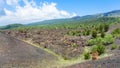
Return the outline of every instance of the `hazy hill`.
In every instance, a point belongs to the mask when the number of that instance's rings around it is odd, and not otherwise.
[[[99,18],[112,17],[120,17],[120,10],[115,10],[113,11],[108,12],[104,13],[101,13],[92,15],[80,16],[76,16],[71,18],[61,19],[45,20],[45,21],[36,22],[28,24],[29,25],[37,25],[41,24],[39,25],[50,24],[63,23],[79,22],[82,22],[87,20],[91,20]]]
[[[25,25],[19,24],[10,24],[5,26],[0,27],[0,29],[4,30],[5,29],[10,29],[20,27]]]
[[[53,24],[51,25],[56,24],[61,24],[65,23],[63,24],[70,23],[105,23],[103,22],[109,23],[107,22],[111,23],[116,22],[120,19],[118,19],[120,16],[120,10],[114,10],[114,11],[103,13],[96,14],[92,15],[80,16],[76,16],[71,18],[57,19],[47,20],[43,21],[33,22],[29,24],[24,25],[22,24],[12,24],[1,27],[0,28],[0,29],[4,30],[2,29],[10,29],[19,27],[24,26],[36,26],[41,25],[39,26],[44,25],[49,25]]]
[[[120,10],[116,10],[114,11],[108,12],[103,14],[103,16],[110,17],[120,17]]]

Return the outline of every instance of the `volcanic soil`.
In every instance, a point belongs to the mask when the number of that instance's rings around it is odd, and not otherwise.
[[[54,64],[54,62],[58,60],[57,57],[39,48],[33,46],[22,41],[8,35],[7,35],[0,33],[0,68],[48,68],[45,66],[47,66],[51,67],[48,65]]]

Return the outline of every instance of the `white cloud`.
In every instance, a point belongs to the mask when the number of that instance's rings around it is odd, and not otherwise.
[[[4,10],[6,14],[6,16],[2,16],[0,19],[0,23],[3,25],[14,23],[22,23],[24,24],[33,22],[38,21],[46,20],[51,19],[64,18],[71,17],[76,15],[75,13],[71,14],[66,11],[57,9],[56,7],[56,3],[43,3],[42,6],[37,6],[35,2],[33,1],[35,0],[30,1],[30,2],[27,0],[23,0],[23,1],[25,5],[22,7],[18,4],[18,0],[8,0],[6,1],[8,5],[12,5],[12,3],[17,4],[15,7],[15,11],[7,10],[9,9],[4,8]]]

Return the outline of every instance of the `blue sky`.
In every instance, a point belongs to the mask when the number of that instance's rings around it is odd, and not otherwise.
[[[59,10],[60,9],[67,10],[69,12],[74,12],[80,16],[91,14],[99,13],[104,12],[106,12],[114,10],[120,10],[120,0],[42,0],[40,1],[54,2],[58,4],[57,6]],[[39,1],[41,0],[37,0]]]
[[[69,18],[77,15],[81,16],[85,15],[89,15],[93,14],[106,12],[114,10],[120,10],[120,0],[0,0],[0,25],[5,25],[15,23],[20,23],[25,24],[33,22],[46,20],[51,19],[65,18]]]

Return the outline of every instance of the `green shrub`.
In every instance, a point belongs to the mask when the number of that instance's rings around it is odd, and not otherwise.
[[[74,43],[73,42],[72,47],[76,48],[78,46],[76,45],[78,44]]]
[[[103,44],[104,40],[104,38],[98,37],[94,40],[97,40],[95,42],[96,44],[94,45]]]
[[[104,23],[105,24],[100,24],[99,27],[98,27],[100,32],[107,32],[109,29],[109,25]]]
[[[105,36],[103,37],[105,38],[99,37],[97,37],[93,39],[88,40],[87,42],[89,46],[96,45],[100,44],[98,45],[103,44],[107,45],[110,44],[114,42],[114,37],[111,35],[107,35]]]
[[[81,33],[79,32],[74,35],[76,36],[81,36]]]
[[[106,49],[104,45],[94,45],[91,50],[92,52],[97,51],[100,56],[102,54],[105,53]]]
[[[108,24],[104,24],[104,30],[106,33],[109,29],[109,25]]]
[[[117,48],[117,45],[114,44],[114,46],[113,44],[111,50],[113,50]]]
[[[113,34],[114,38],[120,38],[120,34],[114,34],[114,36]]]
[[[98,46],[97,45],[93,45],[95,46],[92,46],[91,52],[93,52],[97,51]]]
[[[120,28],[116,28],[112,33],[113,34],[120,34]]]
[[[104,25],[102,24],[100,24],[99,29],[100,32],[104,32]]]
[[[103,38],[99,37],[96,38],[88,40],[88,42],[87,42],[89,46],[100,44],[103,44],[104,41]]]
[[[87,41],[89,47],[90,46],[91,46],[95,44],[96,40],[92,39],[91,39]]]
[[[104,38],[104,44],[107,44],[105,45],[113,43],[115,39],[114,39],[112,35],[106,35]]]
[[[86,35],[90,35],[90,30],[87,30],[86,33]]]
[[[72,31],[69,31],[67,34],[72,36],[76,34]]]
[[[105,32],[101,32],[101,37],[104,38],[105,36]]]
[[[65,55],[63,58],[64,60],[68,60],[68,59]]]
[[[82,35],[86,36],[84,35],[86,35],[86,31],[82,31]]]
[[[84,55],[84,59],[87,59],[85,60],[90,59],[90,52],[85,52]]]
[[[102,54],[105,53],[105,49],[106,49],[104,45],[98,45],[98,46],[97,50],[100,56]]]
[[[116,38],[119,38],[120,36],[120,28],[116,28],[111,34]]]
[[[66,34],[73,36],[80,36],[80,34],[81,36],[80,31],[70,31]]]
[[[97,31],[95,29],[92,33],[92,37],[95,38],[97,37]]]

